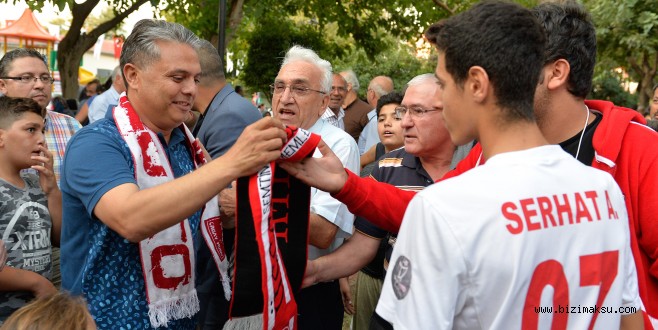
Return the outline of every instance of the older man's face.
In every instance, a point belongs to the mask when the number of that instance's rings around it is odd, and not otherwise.
[[[19,80],[4,79],[0,79],[0,92],[7,96],[14,97],[22,97],[31,98],[38,103],[44,110],[51,100],[51,92],[52,84],[43,82],[39,79],[25,83]],[[50,77],[50,73],[43,60],[33,57],[21,57],[14,60],[9,66],[6,77],[18,77],[25,76],[40,77],[45,76]]]
[[[328,107],[334,111],[334,112],[338,112],[343,103],[344,100],[347,94],[347,82],[341,75],[335,74],[333,76],[332,88],[330,94],[330,98]]]
[[[160,50],[160,59],[144,67],[138,67],[132,64],[126,64],[129,87],[128,96],[133,106],[147,126],[153,129],[168,131],[173,129],[188,119],[197,93],[197,85],[201,72],[198,56],[194,48],[186,44],[175,42],[158,41],[157,44]]]
[[[423,157],[429,157],[439,154],[441,151],[450,140],[450,134],[446,128],[443,116],[443,103],[441,90],[435,82],[428,81],[419,85],[409,86],[405,93],[401,106],[409,109],[402,119],[401,125],[403,130],[405,151],[416,156]],[[411,109],[423,109],[429,111],[421,115],[415,114]]]
[[[321,88],[322,73],[320,69],[313,64],[303,61],[296,61],[285,65],[280,70],[275,80],[275,85],[285,85],[285,89],[281,93],[274,92],[272,104],[272,108],[275,118],[279,119],[286,125],[293,125],[304,129],[308,129],[313,126],[327,107],[329,96],[320,92]],[[308,88],[307,92],[300,92]]]

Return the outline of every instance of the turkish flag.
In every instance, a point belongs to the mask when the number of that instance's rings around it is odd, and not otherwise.
[[[114,57],[119,60],[124,40],[122,36],[115,36],[113,37],[114,45]]]

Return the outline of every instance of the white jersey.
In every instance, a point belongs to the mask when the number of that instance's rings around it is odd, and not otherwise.
[[[433,185],[418,194],[408,206],[396,244],[376,312],[398,329],[550,329],[552,325],[560,329],[586,329],[593,323],[596,330],[618,327],[621,315],[636,312],[640,307],[635,266],[631,255],[627,214],[622,193],[610,175],[583,165],[556,146],[544,146],[528,150],[495,155],[485,164],[456,177]]]

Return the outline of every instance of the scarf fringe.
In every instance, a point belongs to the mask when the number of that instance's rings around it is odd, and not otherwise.
[[[230,319],[224,324],[223,330],[259,330],[263,329],[263,314],[250,315],[252,316],[234,318]]]
[[[168,321],[194,317],[200,308],[200,305],[196,290],[194,290],[181,296],[179,296],[149,304],[149,309],[148,314],[151,325],[155,328],[165,326],[163,327],[168,327]]]

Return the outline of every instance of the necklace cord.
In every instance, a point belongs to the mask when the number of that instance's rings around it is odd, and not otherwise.
[[[578,158],[578,157],[582,142],[589,120],[590,116],[590,111],[588,107],[586,105],[585,108],[587,112],[587,114],[583,129],[581,134],[580,137],[577,150],[575,157],[577,160]]]

